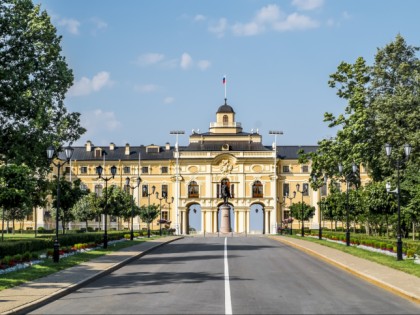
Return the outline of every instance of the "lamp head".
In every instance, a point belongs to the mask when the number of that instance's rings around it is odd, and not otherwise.
[[[390,182],[387,182],[386,185],[386,191],[389,193],[391,189],[391,185]]]
[[[114,165],[113,165],[110,170],[111,170],[112,179],[113,178],[114,178],[116,174],[117,170],[117,167]]]
[[[296,184],[296,190],[299,191],[300,189],[300,184]]]
[[[159,199],[159,192],[156,192],[155,194],[157,199]]]
[[[343,166],[340,162],[338,165],[338,167],[339,173],[342,174],[343,170]]]
[[[49,160],[51,160],[54,154],[55,148],[53,146],[49,146],[47,149],[47,156]]]
[[[386,145],[385,143],[385,148],[386,154],[389,158],[391,156],[392,148],[391,144],[387,143]]]
[[[296,191],[294,191],[293,194],[293,198],[297,197],[296,196]]]
[[[128,186],[129,186],[130,182],[130,178],[128,177],[126,177],[125,181],[125,185]]]
[[[411,150],[412,148],[410,144],[405,144],[404,146],[404,150],[406,159],[408,159],[411,152]]]
[[[137,188],[139,186],[141,182],[141,178],[139,177],[138,176],[136,182]]]
[[[357,171],[357,167],[355,163],[353,161],[352,168],[353,173],[356,173]]]
[[[152,188],[152,194],[156,193],[155,192],[156,187],[153,185]]]
[[[65,154],[68,161],[70,160],[73,154],[74,150],[75,149],[70,146],[67,146],[65,149]]]
[[[96,167],[96,172],[100,179],[102,177],[103,167],[100,165]]]

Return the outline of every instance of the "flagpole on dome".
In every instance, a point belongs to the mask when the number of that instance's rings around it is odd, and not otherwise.
[[[227,99],[226,88],[227,84],[226,79],[226,75],[224,75],[223,79],[222,83],[223,81],[224,89],[224,96],[226,102]]]

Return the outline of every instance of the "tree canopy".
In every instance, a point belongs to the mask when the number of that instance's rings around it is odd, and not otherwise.
[[[32,169],[48,171],[48,163],[46,155],[46,148],[51,145],[59,148],[66,143],[71,143],[79,138],[85,131],[79,124],[80,113],[69,113],[64,104],[65,94],[73,83],[73,75],[61,53],[61,36],[57,36],[55,28],[52,24],[46,11],[41,11],[40,5],[34,5],[31,0],[0,0],[0,153],[0,161],[6,161],[18,164],[24,163]]]

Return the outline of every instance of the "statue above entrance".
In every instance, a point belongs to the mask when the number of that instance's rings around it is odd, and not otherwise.
[[[228,199],[231,198],[230,192],[228,184],[224,183],[223,182],[221,189],[221,195],[224,201],[224,204],[227,205],[228,203]]]

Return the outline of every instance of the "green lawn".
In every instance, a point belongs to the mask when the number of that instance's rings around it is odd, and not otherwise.
[[[9,288],[20,285],[20,284],[43,277],[61,270],[69,268],[84,262],[104,255],[110,252],[116,251],[154,238],[153,237],[149,239],[141,238],[143,239],[135,239],[132,241],[128,240],[109,245],[107,249],[97,249],[60,259],[60,263],[54,263],[51,258],[45,259],[43,263],[34,265],[30,267],[20,270],[1,275],[0,276],[0,291]]]
[[[413,259],[406,259],[402,261],[397,261],[395,257],[390,256],[358,248],[351,246],[347,247],[347,246],[324,240],[320,240],[315,238],[309,237],[305,237],[303,240],[313,242],[339,250],[361,258],[362,258],[384,265],[407,273],[415,276],[420,277],[420,265],[413,262]],[[286,237],[291,237],[301,239],[301,236],[288,236]]]

